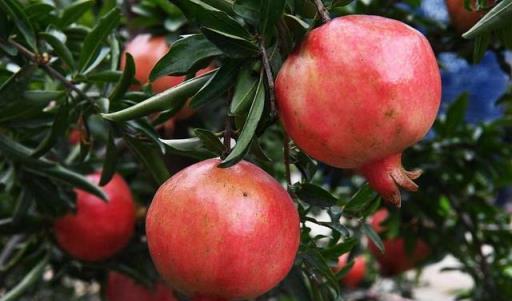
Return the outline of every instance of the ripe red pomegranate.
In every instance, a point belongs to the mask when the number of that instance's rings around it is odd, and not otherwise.
[[[366,271],[366,262],[363,256],[359,256],[354,259],[354,263],[350,270],[349,270],[341,280],[344,285],[350,288],[356,288],[361,282],[364,279]],[[340,256],[338,260],[338,264],[336,270],[337,271],[341,270],[347,263],[348,258],[348,254],[343,254],[345,255]]]
[[[300,237],[299,219],[297,211],[289,195],[278,182],[258,167],[248,162],[243,161],[229,168],[219,168],[220,159],[209,159],[193,165],[179,172],[161,186],[154,197],[148,212],[146,223],[147,238],[150,252],[154,263],[161,276],[176,289],[192,297],[211,298],[215,300],[236,300],[253,298],[262,294],[274,287],[285,277],[291,268],[298,248]]]
[[[401,204],[399,186],[415,191],[418,187],[412,180],[420,176],[420,171],[405,171],[401,164],[401,154],[403,150],[417,142],[427,133],[435,119],[440,104],[441,88],[440,75],[435,56],[427,39],[420,33],[402,22],[377,16],[353,15],[334,19],[310,32],[300,46],[287,59],[279,72],[276,82],[276,94],[281,119],[286,130],[300,148],[313,157],[335,167],[358,169],[367,179],[372,188],[379,192],[384,199],[397,205]]]
[[[383,275],[393,276],[414,268],[417,264],[426,259],[430,255],[431,251],[430,247],[421,239],[417,239],[411,252],[407,252],[405,239],[399,237],[383,240],[385,250],[383,254],[372,241],[369,242],[369,250],[377,259]],[[372,216],[371,224],[374,230],[379,233],[385,231],[382,224],[388,217],[389,213],[386,209],[381,209]]]
[[[107,301],[178,301],[174,296],[171,290],[162,283],[160,282],[151,288],[146,287],[141,284],[139,284],[129,277],[116,272],[110,272],[108,276],[106,292]]]
[[[128,185],[120,175],[116,174],[103,188],[108,197],[107,202],[87,192],[76,189],[76,214],[70,213],[55,220],[54,228],[56,239],[61,248],[74,257],[86,261],[100,261],[109,258],[123,248],[129,241],[134,231],[135,219],[135,208],[132,196]],[[91,182],[99,183],[100,173],[95,173],[87,176]]]
[[[445,1],[451,21],[457,32],[462,33],[468,30],[477,23],[480,18],[486,13],[482,11],[476,11],[476,1],[472,1],[472,9],[475,11],[469,11],[465,9],[464,4],[464,0],[445,0]],[[489,7],[495,2],[492,0],[488,0]]]
[[[80,130],[76,129],[72,129],[69,134],[68,137],[68,142],[72,145],[79,144],[81,139],[81,135]]]

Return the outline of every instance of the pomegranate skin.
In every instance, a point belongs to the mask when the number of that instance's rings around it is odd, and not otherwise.
[[[110,257],[126,246],[133,234],[135,223],[135,208],[132,196],[128,185],[120,175],[115,174],[110,182],[104,186],[103,190],[109,198],[107,202],[87,192],[76,189],[76,214],[70,213],[57,219],[54,224],[54,230],[57,242],[61,248],[75,258],[91,262],[104,260]],[[98,183],[101,176],[99,172],[87,176],[91,182]]]
[[[404,239],[400,237],[397,237],[383,240],[384,248],[384,253],[380,251],[376,245],[370,240],[368,246],[370,251],[378,261],[380,268],[382,274],[388,276],[394,276],[413,268],[426,259],[432,253],[429,245],[421,239],[417,239],[411,251],[409,253],[406,247],[406,243]],[[374,214],[370,223],[372,227],[377,233],[381,233],[385,230],[382,224],[388,217],[389,213],[386,209],[382,208]]]
[[[174,296],[171,290],[162,283],[160,282],[155,284],[154,288],[149,288],[137,283],[129,277],[116,272],[110,272],[108,276],[106,292],[107,301],[178,301]]]
[[[363,256],[358,256],[354,258],[354,263],[352,267],[345,275],[341,280],[344,285],[350,288],[356,288],[361,282],[364,278],[366,273],[366,262]],[[347,263],[348,258],[348,254],[345,254],[339,257],[338,263],[336,271],[341,270]]]
[[[452,23],[458,33],[462,33],[468,30],[480,20],[486,12],[480,11],[476,11],[476,1],[472,1],[473,5],[471,6],[475,7],[475,11],[469,11],[465,9],[464,4],[464,0],[445,0],[448,12]],[[494,1],[493,0],[489,0],[487,4],[492,5]]]
[[[359,169],[368,180],[370,185],[386,199],[396,205],[400,205],[400,193],[397,185],[413,190],[417,188],[410,178],[419,176],[419,172],[405,173],[400,161],[401,152],[424,137],[434,122],[440,104],[441,86],[439,69],[430,44],[422,34],[402,22],[377,16],[352,15],[334,19],[310,32],[300,46],[287,58],[276,79],[276,97],[283,126],[299,147],[312,157],[335,167]]]
[[[148,212],[146,223],[146,231],[149,248],[154,264],[162,277],[177,290],[195,298],[204,298],[216,300],[236,300],[253,298],[262,294],[274,287],[284,278],[292,267],[299,244],[300,232],[298,213],[289,195],[278,182],[258,167],[248,162],[243,161],[229,168],[218,168],[219,159],[209,159],[193,165],[179,172],[161,186],[155,195]]]

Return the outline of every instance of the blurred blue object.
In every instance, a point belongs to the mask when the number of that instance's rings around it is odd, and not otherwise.
[[[499,65],[495,54],[491,52],[487,52],[479,64],[472,65],[462,58],[453,53],[441,53],[438,58],[442,66],[441,72],[442,80],[442,96],[441,113],[445,112],[448,105],[464,92],[469,93],[469,102],[468,111],[466,115],[466,121],[472,123],[491,121],[503,115],[503,109],[495,104],[497,100],[505,93],[508,81],[508,77],[502,70]]]
[[[443,24],[447,24],[449,21],[449,17],[446,6],[444,0],[422,0],[419,13],[424,16]]]

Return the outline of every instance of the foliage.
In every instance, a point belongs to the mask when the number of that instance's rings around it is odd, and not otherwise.
[[[0,224],[0,287],[7,290],[0,300],[31,300],[30,295],[47,301],[55,297],[71,300],[86,300],[89,296],[75,296],[69,279],[103,283],[107,270],[119,270],[146,284],[153,282],[157,276],[150,261],[145,241],[143,215],[137,225],[137,234],[123,252],[102,264],[79,262],[57,248],[50,229],[54,218],[74,209],[74,189],[79,188],[103,197],[101,187],[87,181],[83,175],[101,169],[103,186],[117,171],[127,179],[142,211],[149,204],[157,186],[183,166],[205,158],[221,156],[225,168],[245,159],[253,161],[287,185],[297,204],[301,218],[302,242],[293,270],[281,285],[267,294],[264,298],[276,297],[280,300],[338,300],[349,296],[338,281],[345,271],[332,272],[340,254],[365,252],[364,236],[382,246],[380,238],[367,223],[367,218],[382,205],[375,193],[356,175],[319,164],[300,151],[288,139],[277,120],[273,92],[273,79],[285,58],[310,30],[322,22],[312,0],[145,0],[103,1],[1,0],[0,5]],[[436,123],[428,139],[405,153],[406,162],[425,169],[418,193],[404,195],[406,200],[401,211],[393,210],[388,230],[412,240],[418,235],[434,248],[433,262],[450,253],[462,263],[456,269],[468,274],[476,281],[474,287],[459,297],[474,300],[512,300],[512,238],[509,215],[492,203],[498,191],[512,182],[510,133],[511,120],[508,114],[490,123],[471,125],[463,123],[467,98],[462,95]],[[500,54],[511,45],[512,0],[502,0],[463,37],[475,40],[464,40],[448,28],[417,13],[420,1],[348,1],[326,0],[325,4],[332,17],[350,14],[377,14],[401,20],[421,29],[427,35],[436,52],[454,51],[465,57],[481,58],[487,48]],[[123,72],[119,66],[123,44],[140,31],[164,36],[175,45],[151,72],[151,81],[163,75],[185,75],[187,81],[155,96],[151,91],[151,82],[133,91],[135,67],[129,55]],[[176,137],[164,137],[162,125],[182,108],[190,97],[190,107],[199,110],[194,117],[177,125]],[[196,71],[209,65],[217,66],[214,71],[194,78]],[[329,230],[328,235],[317,234],[312,229],[314,223]],[[80,142],[72,145],[67,138],[71,132],[79,133]],[[222,136],[237,140],[233,147],[220,140]],[[512,96],[509,90],[501,102],[507,106]],[[300,174],[300,180],[289,181],[291,174]]]

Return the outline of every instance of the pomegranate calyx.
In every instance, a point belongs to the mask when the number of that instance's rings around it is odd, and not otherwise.
[[[401,207],[401,201],[400,188],[410,191],[417,191],[418,185],[413,181],[421,176],[422,172],[420,169],[415,169],[411,171],[408,171],[404,169],[401,163],[401,154],[395,154],[379,160],[366,164],[360,168],[360,171],[367,180],[370,186],[381,195],[384,200],[398,207]]]

